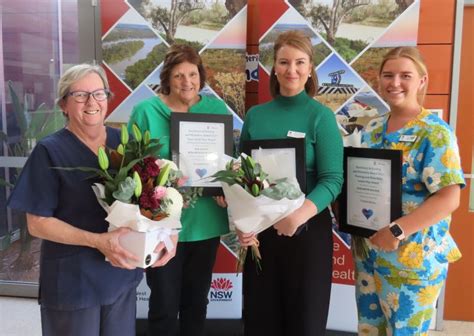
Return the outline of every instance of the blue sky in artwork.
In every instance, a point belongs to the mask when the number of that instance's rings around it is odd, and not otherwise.
[[[324,83],[331,83],[331,76],[328,74],[338,71],[345,71],[341,75],[341,80],[340,84],[351,85],[357,88],[361,88],[365,83],[356,75],[354,70],[338,57],[337,54],[334,53],[324,61],[317,69],[317,73],[320,85]]]

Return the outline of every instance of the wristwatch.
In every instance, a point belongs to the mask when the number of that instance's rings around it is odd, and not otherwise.
[[[405,239],[405,235],[403,230],[396,222],[392,222],[389,226],[389,229],[394,237],[399,240],[401,241],[401,240]]]

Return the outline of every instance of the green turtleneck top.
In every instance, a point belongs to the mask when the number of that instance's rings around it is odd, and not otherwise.
[[[287,138],[288,131],[300,132],[305,134],[306,155],[306,181],[307,199],[311,200],[317,207],[319,213],[323,211],[340,193],[343,180],[343,143],[336,122],[334,114],[330,109],[313,99],[304,91],[292,97],[278,96],[270,102],[252,107],[247,113],[241,135],[241,144],[246,140],[277,139]]]

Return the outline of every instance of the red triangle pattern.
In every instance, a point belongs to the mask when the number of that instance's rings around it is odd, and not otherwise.
[[[114,96],[109,103],[108,110],[108,115],[113,112],[118,105],[128,97],[131,92],[116,76],[113,72],[112,72],[105,66],[103,66],[107,76],[109,82],[110,88],[114,95]]]
[[[237,259],[222,243],[219,246],[216,259],[213,270],[213,273],[236,273]]]
[[[258,88],[259,86],[258,95],[259,95],[258,99],[258,103],[261,104],[270,101],[272,98],[270,93],[269,86],[270,78],[266,71],[260,66],[259,65],[259,70],[258,77],[259,75]]]
[[[102,14],[101,17],[102,31],[102,35],[104,35],[130,8],[124,1],[120,0],[100,0],[101,8],[101,13],[108,13],[106,14]]]
[[[261,37],[264,33],[268,31],[273,24],[284,14],[289,7],[287,3],[283,0],[260,0],[256,3],[258,3],[258,7],[257,11],[259,14],[258,18],[260,24],[259,27],[259,36]],[[271,8],[271,10],[267,9]]]

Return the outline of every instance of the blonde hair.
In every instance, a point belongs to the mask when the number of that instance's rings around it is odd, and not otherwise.
[[[417,99],[419,104],[422,106],[426,95],[428,84],[428,73],[426,64],[423,59],[419,51],[416,47],[396,47],[398,48],[391,49],[384,57],[380,65],[379,72],[379,76],[381,75],[385,64],[388,60],[394,60],[400,58],[406,58],[412,61],[416,68],[420,76],[426,76],[426,81],[418,94]]]
[[[57,88],[57,95],[56,104],[60,105],[62,101],[66,99],[70,91],[71,86],[77,81],[81,79],[87,75],[91,73],[96,73],[101,79],[103,83],[105,89],[109,90],[110,89],[108,81],[105,72],[101,66],[84,63],[82,64],[75,65],[70,68],[66,70],[59,80]],[[110,100],[111,95],[110,93],[109,98]]]
[[[276,40],[274,46],[274,63],[276,62],[277,52],[284,46],[289,46],[297,49],[308,55],[311,66],[311,69],[310,76],[305,84],[305,90],[309,96],[314,97],[318,90],[318,80],[315,70],[314,72],[313,51],[312,44],[310,38],[306,34],[301,31],[295,30],[291,30],[280,34]],[[275,66],[273,65],[270,76],[270,92],[273,98],[280,94],[280,86],[275,73]]]

